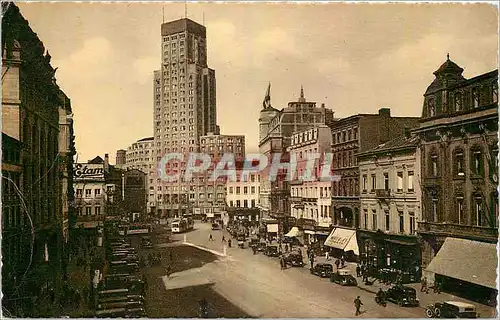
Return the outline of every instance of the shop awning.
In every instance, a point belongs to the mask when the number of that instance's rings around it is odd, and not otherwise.
[[[285,233],[285,237],[297,237],[301,235],[301,231],[296,227],[292,227],[290,231],[286,234]]]
[[[357,243],[357,239],[355,234],[355,230],[346,229],[342,228],[335,228],[324,242],[324,245],[346,251],[352,251],[358,255],[359,251]]]
[[[496,289],[497,251],[495,244],[486,243],[482,242],[448,237],[445,241],[441,248],[426,269],[427,271],[457,279],[494,289]]]
[[[413,246],[418,244],[415,242],[406,241],[391,239],[387,239],[384,241],[395,244],[402,245]]]
[[[309,230],[304,230],[304,233],[314,235],[315,233],[315,231]]]
[[[320,231],[316,230],[315,233],[316,235],[320,235],[327,236],[331,233],[327,231]]]

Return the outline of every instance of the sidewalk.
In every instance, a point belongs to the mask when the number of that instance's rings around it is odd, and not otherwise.
[[[413,288],[417,291],[417,297],[420,302],[420,307],[423,308],[430,304],[441,301],[459,301],[475,305],[477,311],[480,315],[481,318],[496,318],[497,314],[496,309],[493,307],[471,301],[443,292],[439,294],[434,292],[431,288],[428,293],[420,292],[421,287],[420,283],[413,283],[404,285]],[[381,283],[377,280],[371,285],[365,285],[361,277],[356,277],[356,263],[346,262],[346,266],[342,270],[349,270],[351,274],[357,278],[358,284],[358,288],[371,293],[376,294],[380,288],[387,291],[391,286]],[[336,259],[334,257],[327,261],[324,256],[315,257],[315,264],[320,263],[329,263],[333,265],[335,270],[334,263]],[[310,268],[310,263],[308,260],[306,266]],[[307,259],[306,255],[305,259]]]

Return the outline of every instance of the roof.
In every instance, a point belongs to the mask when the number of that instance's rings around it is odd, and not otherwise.
[[[98,156],[93,159],[88,161],[89,164],[100,164],[104,163],[104,160],[99,156]]]
[[[459,301],[445,301],[445,303],[457,306],[457,307],[468,308],[474,308],[476,307],[472,304]]]
[[[417,147],[418,141],[418,137],[414,136],[407,137],[407,136],[403,134],[387,142],[381,144],[360,154],[360,155],[367,154],[371,154],[386,151],[393,150],[412,149]]]
[[[147,138],[143,138],[137,141],[138,142],[145,141],[149,141],[154,140],[154,137],[145,137]]]
[[[464,69],[458,66],[456,63],[449,59],[449,55],[447,59],[434,73],[436,75],[442,73],[462,73]]]

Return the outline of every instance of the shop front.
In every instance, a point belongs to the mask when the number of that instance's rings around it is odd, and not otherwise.
[[[442,290],[469,299],[485,304],[496,305],[498,292],[497,287],[497,274],[498,260],[496,244],[459,238],[447,237],[442,246],[425,270],[435,274],[435,281],[441,285]]]
[[[316,240],[320,245],[321,251],[325,250],[324,249],[324,243],[330,234],[333,228],[329,225],[331,224],[323,223],[319,223],[315,228],[315,236]]]
[[[356,234],[356,230],[345,228],[339,227],[335,227],[327,238],[324,243],[325,246],[329,247],[333,257],[339,258],[343,258],[347,261],[356,261],[359,254],[359,251]]]
[[[387,283],[394,282],[399,279],[404,283],[409,283],[418,282],[421,276],[420,263],[420,248],[418,242],[417,237],[413,236],[393,235],[386,234],[380,231],[372,232],[364,230],[359,232],[360,254],[361,263],[367,266],[371,275]]]

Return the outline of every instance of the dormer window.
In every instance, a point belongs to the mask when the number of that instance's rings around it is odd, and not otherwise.
[[[428,116],[430,117],[434,117],[436,114],[435,100],[433,99],[429,99],[428,102]]]

